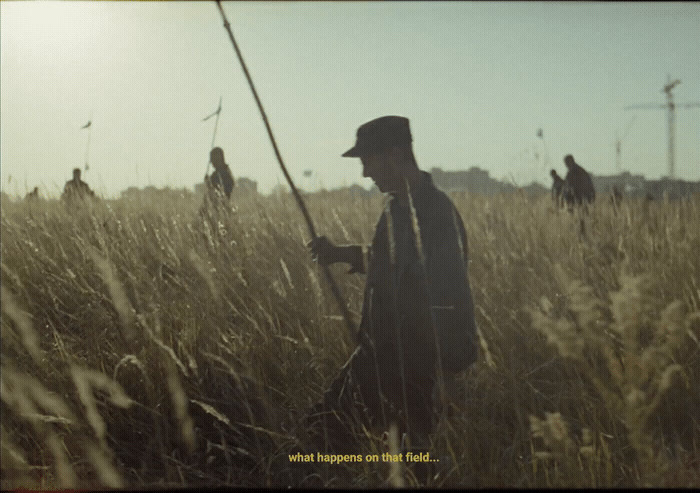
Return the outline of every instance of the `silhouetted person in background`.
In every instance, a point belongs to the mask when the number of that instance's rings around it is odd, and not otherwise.
[[[232,173],[229,166],[225,163],[223,149],[216,147],[210,151],[210,160],[214,168],[214,170],[210,176],[204,176],[205,192],[204,199],[199,211],[201,217],[211,216],[228,209],[227,207],[234,185],[234,181]]]
[[[573,156],[569,154],[564,157],[564,162],[568,169],[565,179],[564,190],[564,198],[570,209],[575,205],[591,203],[595,200],[595,191],[592,180],[588,172],[575,162]]]
[[[342,261],[352,266],[350,272],[367,273],[358,346],[310,415],[312,434],[322,438],[319,446],[333,453],[357,453],[352,429],[361,430],[361,425],[382,432],[395,422],[400,432],[406,433],[413,451],[426,451],[436,422],[435,408],[440,404],[435,398],[440,366],[446,380],[469,367],[477,357],[476,332],[473,303],[467,272],[467,239],[462,220],[451,200],[434,186],[430,173],[419,170],[414,156],[408,118],[387,115],[359,126],[356,145],[342,156],[360,158],[364,177],[371,177],[381,192],[389,193],[391,197],[377,225],[370,250],[360,245],[335,245],[323,235],[310,242],[313,256],[324,266]],[[324,424],[318,431],[318,419]]]
[[[230,198],[234,184],[234,179],[229,166],[225,163],[223,149],[216,147],[210,151],[210,159],[215,171],[206,179],[206,185],[208,193],[212,196],[225,196],[227,200]]]
[[[563,198],[562,197],[564,189],[565,180],[557,174],[556,170],[552,169],[550,173],[552,177],[553,181],[552,190],[552,198],[556,205],[558,207],[562,205]]]
[[[30,192],[26,194],[25,199],[27,201],[35,201],[39,199],[39,192],[38,187],[34,187],[34,189]]]
[[[78,200],[82,200],[94,198],[95,194],[93,190],[91,190],[87,183],[81,180],[81,171],[78,167],[73,170],[73,179],[66,182],[63,193],[61,198],[69,203],[74,203]]]

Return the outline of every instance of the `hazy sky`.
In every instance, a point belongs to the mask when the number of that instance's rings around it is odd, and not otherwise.
[[[360,161],[339,156],[354,144],[356,128],[364,122],[389,113],[410,118],[419,167],[453,170],[478,166],[488,170],[492,177],[513,179],[520,185],[536,180],[548,185],[550,167],[564,173],[563,156],[568,153],[594,174],[615,174],[615,132],[622,133],[635,118],[622,146],[622,169],[656,178],[667,174],[667,112],[663,109],[624,111],[625,105],[666,102],[662,88],[669,74],[683,82],[674,89],[675,103],[700,101],[700,3],[456,2],[224,2],[224,8],[266,110],[284,160],[300,188],[322,185],[330,188],[355,182],[367,187],[372,183],[362,178]],[[88,131],[80,128],[92,118],[89,170],[83,177],[101,194],[113,197],[128,186],[191,187],[204,178],[215,120],[200,121],[223,101],[216,143],[223,148],[234,175],[256,179],[263,192],[284,181],[259,114],[214,2],[4,2],[0,3],[0,161],[3,191],[21,194],[38,184],[43,195],[57,195],[75,167],[84,167]],[[700,180],[700,108],[676,111],[676,175],[687,180]],[[302,176],[305,169],[314,170],[311,177]]]

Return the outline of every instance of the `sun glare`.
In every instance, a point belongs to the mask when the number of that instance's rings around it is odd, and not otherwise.
[[[105,22],[104,9],[98,9],[99,5],[95,2],[20,1],[22,2],[3,2],[0,6],[0,23],[4,55],[11,57],[19,52],[24,55],[20,61],[24,65],[34,65],[38,68],[45,68],[53,66],[61,66],[66,62],[74,62],[92,54],[99,48],[94,41],[100,37],[94,35],[103,29]]]

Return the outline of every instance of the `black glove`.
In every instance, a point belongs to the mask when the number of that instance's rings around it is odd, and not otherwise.
[[[341,261],[340,256],[340,248],[335,245],[325,236],[319,236],[310,241],[306,246],[310,248],[312,256],[312,260],[316,261],[322,265],[329,265]]]

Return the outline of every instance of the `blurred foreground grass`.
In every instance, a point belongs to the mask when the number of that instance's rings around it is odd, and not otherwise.
[[[69,214],[59,202],[2,202],[2,341],[1,398],[2,488],[208,486],[381,486],[389,484],[389,464],[364,462],[343,467],[292,464],[288,459],[305,435],[298,424],[305,411],[316,402],[354,348],[325,282],[304,245],[310,239],[291,196],[251,196],[231,200],[236,210],[204,223],[197,218],[198,198],[173,195],[156,202],[134,199],[101,202],[78,214]],[[587,217],[554,210],[548,198],[515,194],[491,198],[458,192],[452,196],[464,220],[469,240],[470,274],[482,349],[478,362],[461,378],[433,439],[432,457],[440,457],[431,486],[507,487],[700,486],[700,198],[670,202],[624,201],[618,211],[602,199]],[[341,191],[309,195],[308,205],[318,231],[339,243],[370,243],[384,198],[356,197]],[[359,322],[364,277],[333,270],[354,315]],[[378,438],[369,436],[362,454],[385,448]]]

